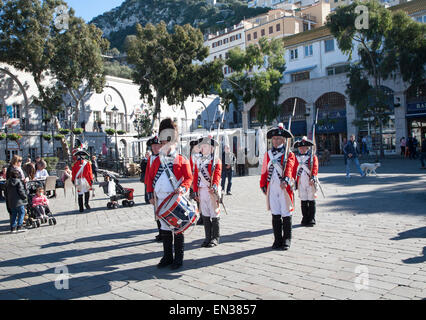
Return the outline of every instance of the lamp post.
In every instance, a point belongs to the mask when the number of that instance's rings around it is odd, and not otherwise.
[[[116,161],[116,168],[118,174],[119,172],[119,163],[118,150],[117,133],[117,125],[118,109],[115,105],[112,109],[114,120],[115,141],[115,145]]]
[[[133,122],[134,126],[138,133],[138,140],[140,139],[141,133],[140,133],[142,125],[142,119],[138,114]],[[138,142],[138,154],[140,160],[141,158],[141,146],[139,140]]]

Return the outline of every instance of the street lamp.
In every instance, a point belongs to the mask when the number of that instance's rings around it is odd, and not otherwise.
[[[118,162],[119,162],[118,154],[118,150],[117,133],[117,125],[118,109],[115,105],[111,110],[113,112],[114,122],[115,140],[115,145],[116,161],[116,165],[117,173],[119,173],[119,166]]]
[[[141,132],[143,120],[141,116],[140,115],[136,115],[136,117],[134,121],[133,122],[134,126],[138,133],[138,140],[139,140],[141,136]],[[138,150],[139,158],[141,158],[141,148],[140,141],[138,141]]]

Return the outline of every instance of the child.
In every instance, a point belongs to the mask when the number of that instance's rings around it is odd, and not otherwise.
[[[7,210],[11,217],[10,226],[11,224],[11,232],[14,233],[27,231],[23,228],[23,224],[25,213],[25,207],[27,204],[27,198],[24,185],[21,179],[21,173],[15,169],[11,169],[9,173],[9,179],[6,184],[6,190],[5,190]]]
[[[41,186],[36,189],[36,195],[32,200],[32,205],[36,212],[37,216],[38,217],[36,218],[47,219],[47,217],[50,212],[50,210],[48,206],[49,203],[47,198],[44,194],[44,190]]]

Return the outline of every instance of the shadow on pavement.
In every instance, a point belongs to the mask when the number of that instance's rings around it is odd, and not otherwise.
[[[64,264],[71,275],[82,272],[106,272],[102,275],[74,277],[69,278],[70,290],[58,290],[55,286],[55,280],[40,284],[30,285],[26,287],[14,289],[14,294],[27,299],[72,299],[106,293],[112,290],[109,281],[141,281],[155,278],[160,279],[176,279],[182,276],[170,269],[158,269],[155,264],[127,270],[118,270],[116,266],[128,263],[134,263],[146,260],[155,259],[159,261],[162,256],[162,251],[158,251],[117,256],[88,262],[84,261],[71,264]],[[153,240],[144,240],[116,245],[78,250],[69,250],[4,261],[0,261],[0,268],[5,267],[33,265],[33,264],[62,263],[66,258],[80,256],[138,246],[153,242]],[[198,259],[185,260],[182,268],[176,272],[201,268],[205,266],[210,266],[243,258],[272,251],[270,247],[242,251],[224,255],[210,256]],[[271,228],[254,232],[248,231],[230,235],[221,236],[221,242],[237,242],[248,241],[252,238],[272,233]],[[17,279],[24,280],[30,278],[45,276],[46,280],[51,279],[55,272],[55,267],[48,270],[15,274],[0,280],[0,282],[12,281]],[[199,239],[185,245],[185,251],[199,249],[203,239]],[[114,234],[105,236],[113,239],[133,236],[133,232]],[[97,237],[90,237],[68,243],[56,244],[54,245],[66,245],[70,243],[92,241],[96,241]],[[0,290],[0,297],[7,295],[10,290]]]
[[[402,240],[416,238],[426,238],[426,227],[420,227],[418,228],[417,228],[401,232],[396,237],[392,238],[389,239],[391,240]],[[422,256],[408,258],[401,261],[408,264],[413,264],[422,263],[426,262],[426,245],[424,248],[423,246]]]

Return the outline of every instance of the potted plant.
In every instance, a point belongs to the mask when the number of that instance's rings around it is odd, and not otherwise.
[[[13,133],[12,134],[8,134],[7,136],[7,140],[8,139],[12,141],[16,141],[22,138],[23,137],[19,134]]]
[[[55,140],[61,140],[65,138],[66,137],[62,134],[56,134],[54,137]]]
[[[123,130],[118,130],[117,133],[119,135],[123,135],[127,133]]]
[[[0,140],[2,140],[6,139],[6,134],[5,133],[1,133],[0,136]]]
[[[109,135],[111,136],[115,134],[116,131],[114,129],[110,128],[111,129],[106,129],[105,132]]]
[[[70,130],[69,129],[65,129],[61,128],[60,130],[59,128],[59,133],[63,135],[66,135],[70,133]]]
[[[75,128],[72,130],[73,134],[77,135],[82,134],[84,130],[81,128]]]
[[[45,141],[50,141],[52,138],[53,137],[49,134],[43,134],[42,136]]]

